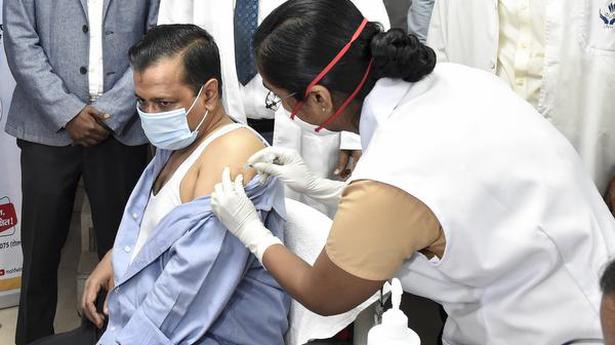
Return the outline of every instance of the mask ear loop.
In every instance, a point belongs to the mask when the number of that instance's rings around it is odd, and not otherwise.
[[[195,99],[189,109],[187,110],[186,115],[187,116],[191,111],[194,107],[200,96],[204,87],[204,84],[199,90],[199,91]]]
[[[200,89],[193,103],[186,113],[186,118],[192,109],[193,109],[197,102],[201,94],[204,87],[204,84]],[[206,111],[205,115],[204,115],[194,131],[192,132],[198,133],[201,126],[203,124],[209,113],[209,111],[207,108]]]
[[[337,110],[335,114],[328,119],[314,131],[319,132],[342,115],[345,110],[356,97],[363,87],[367,81],[373,64],[373,59],[371,59],[366,71],[360,83],[350,96],[345,100],[341,107]]]
[[[307,98],[312,88],[320,82],[333,68],[345,55],[349,50],[354,42],[358,39],[368,23],[368,21],[365,17],[362,22],[356,31],[353,35],[351,39],[342,49],[332,60],[316,77],[308,86],[305,91],[304,98]],[[304,101],[299,101],[293,109],[290,117],[294,120],[295,117],[304,104]],[[322,127],[316,130],[318,132]],[[368,68],[368,74],[370,69]],[[371,62],[370,65],[371,68]]]
[[[199,124],[197,126],[195,130],[193,131],[196,132],[198,134],[199,131],[202,124],[203,124],[209,113],[209,111],[210,110],[206,109],[206,112]]]

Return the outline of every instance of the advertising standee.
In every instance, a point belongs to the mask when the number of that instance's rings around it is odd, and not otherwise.
[[[4,133],[4,128],[12,94],[15,84],[7,64],[2,39],[3,34],[2,15],[2,0],[0,0],[0,308],[17,305],[19,296],[19,288],[21,284],[22,260],[20,228],[21,196],[21,178],[19,149],[16,144],[16,139]]]

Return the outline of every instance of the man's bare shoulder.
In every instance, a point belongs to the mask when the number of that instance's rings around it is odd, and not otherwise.
[[[265,146],[261,140],[251,129],[245,128],[239,128],[228,133],[214,140],[207,148],[208,153],[205,153],[209,156],[211,152],[219,152],[223,151],[235,154],[227,157],[205,157],[208,158],[217,158],[230,163],[238,159],[235,155],[241,155],[239,156],[247,155],[249,156],[264,148]]]
[[[214,140],[203,153],[199,161],[199,172],[195,186],[194,197],[196,198],[210,194],[213,190],[214,186],[221,181],[221,176],[225,167],[229,167],[231,171],[231,177],[234,179],[238,174],[243,174],[245,184],[255,176],[256,172],[252,169],[244,170],[244,166],[247,161],[252,155],[265,147],[262,141],[250,129],[242,128],[232,131]]]

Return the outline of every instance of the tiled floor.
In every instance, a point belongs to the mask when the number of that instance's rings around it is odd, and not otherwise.
[[[17,315],[17,308],[9,308],[7,309],[0,310],[0,344],[7,345],[13,345],[14,343],[15,326]]]

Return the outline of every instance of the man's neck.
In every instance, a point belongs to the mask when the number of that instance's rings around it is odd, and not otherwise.
[[[233,121],[225,112],[224,107],[221,105],[209,112],[202,126],[198,132],[197,137],[193,143],[187,147],[181,150],[176,151],[181,154],[188,152],[190,153],[204,141],[208,136],[214,132],[219,128],[228,124],[233,123]]]

